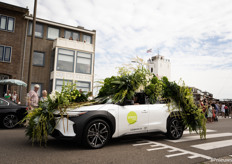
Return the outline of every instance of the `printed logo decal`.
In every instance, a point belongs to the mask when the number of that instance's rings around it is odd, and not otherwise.
[[[132,112],[129,112],[127,116],[127,120],[129,124],[134,124],[137,120],[137,114],[135,112],[131,111]]]

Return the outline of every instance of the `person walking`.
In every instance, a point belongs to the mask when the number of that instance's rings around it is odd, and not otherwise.
[[[42,92],[42,97],[40,99],[41,102],[47,101],[48,97],[47,99],[47,92],[48,91],[44,90]]]
[[[33,110],[33,109],[38,107],[39,97],[38,98],[38,93],[37,93],[40,87],[37,83],[35,86],[34,84],[34,90],[31,90],[28,95],[29,97],[28,98],[28,102],[29,110]]]

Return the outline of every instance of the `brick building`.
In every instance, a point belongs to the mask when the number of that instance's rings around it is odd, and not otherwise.
[[[49,92],[56,90],[60,91],[63,81],[65,82],[69,81],[77,84],[78,89],[85,91],[93,91],[94,69],[96,30],[88,30],[81,26],[76,27],[67,25],[38,18],[36,20],[34,47],[31,83],[31,89],[36,84],[40,85],[39,93],[41,96],[41,91],[45,89]],[[15,33],[12,34],[12,40],[9,41],[7,31],[1,31],[2,33],[0,40],[0,44],[10,46],[17,45],[18,47],[17,53],[14,47],[12,47],[11,62],[0,61],[0,64],[5,65],[0,67],[0,74],[7,75],[11,78],[20,79],[27,83],[28,78],[29,60],[31,40],[32,30],[32,16],[29,14],[28,9],[21,8],[19,7],[6,4],[0,2],[0,7],[4,9],[7,14],[3,13],[0,9],[0,14],[5,14],[6,16],[9,11],[10,6],[13,8],[11,12],[13,14],[8,16],[14,16],[18,19],[15,22]],[[18,89],[21,87],[17,87],[21,97],[21,101],[25,103],[26,93],[27,93],[26,88]],[[11,73],[6,67],[14,67],[17,66]],[[6,88],[5,86],[2,86],[2,90],[1,97]],[[15,12],[17,10],[24,11],[24,13]],[[20,36],[16,36],[16,32],[20,32]],[[18,62],[13,63],[13,59]],[[22,20],[18,21],[19,17]],[[8,44],[6,40],[10,42]]]
[[[0,79],[7,79],[11,78],[18,79],[22,79],[22,68],[24,48],[25,48],[24,43],[26,24],[25,18],[23,17],[29,13],[28,9],[15,6],[7,4],[0,2]],[[18,87],[12,87],[5,85],[0,85],[0,96],[3,96],[4,92],[10,87],[9,89],[16,90],[19,94],[20,88]]]

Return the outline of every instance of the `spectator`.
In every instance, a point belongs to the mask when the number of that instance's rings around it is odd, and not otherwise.
[[[16,103],[18,104],[19,100],[18,99],[18,94],[17,96],[16,92],[15,90],[11,96],[11,100]]]
[[[225,115],[225,105],[223,104],[221,105],[221,109],[222,117],[226,116]]]
[[[4,96],[4,98],[9,99],[11,98],[10,90],[7,90],[7,92]]]
[[[32,90],[30,91],[28,97],[29,95],[28,105],[30,110],[34,110],[33,109],[38,107],[38,103],[39,99],[38,95],[37,91],[38,92],[40,86],[37,84],[34,86],[34,90]]]
[[[207,120],[210,122],[212,122],[213,112],[213,108],[212,104],[209,103],[208,106],[208,111]]]
[[[42,92],[42,97],[40,99],[41,102],[47,101],[48,97],[47,99],[47,92],[48,91],[44,90]]]
[[[226,104],[224,108],[225,112],[225,119],[226,117],[227,115],[229,119],[229,110],[227,104]]]

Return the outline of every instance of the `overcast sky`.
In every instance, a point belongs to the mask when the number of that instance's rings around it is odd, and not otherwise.
[[[232,98],[232,0],[38,0],[37,17],[75,26],[83,26],[87,29],[92,30],[97,30],[95,76],[98,80],[116,74],[116,67],[124,63],[129,63],[133,57],[138,56],[146,60],[150,57],[157,54],[158,48],[160,54],[171,60],[171,80],[179,81],[181,77],[188,86],[193,86],[213,94],[215,98]],[[9,3],[23,7],[28,6],[30,13],[33,13],[33,0],[3,0],[3,2]],[[145,51],[152,48],[153,52],[148,54]]]

